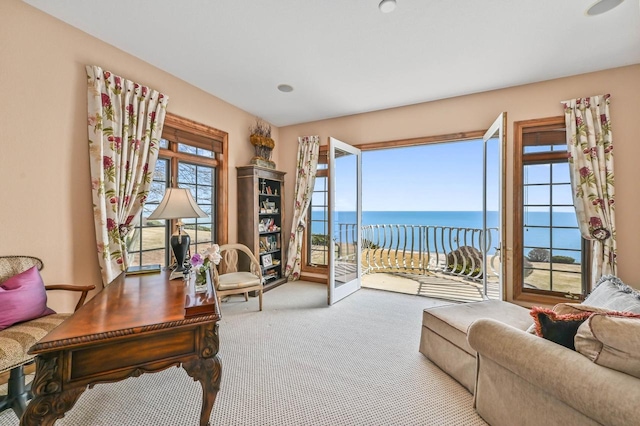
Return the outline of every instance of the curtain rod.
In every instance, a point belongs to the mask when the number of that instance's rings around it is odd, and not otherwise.
[[[575,98],[577,99],[581,99],[592,98],[597,96],[605,98],[605,99],[611,97],[611,95],[607,93],[608,94],[600,95],[596,95],[585,97]],[[575,99],[570,99],[572,100],[567,100],[559,102],[562,104],[571,102],[571,101]]]

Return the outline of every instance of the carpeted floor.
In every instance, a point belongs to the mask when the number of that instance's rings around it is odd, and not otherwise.
[[[223,318],[220,324],[221,354],[223,362],[222,386],[211,417],[211,425],[486,425],[472,408],[472,395],[418,352],[422,309],[447,303],[421,297],[364,289],[331,307],[326,306],[326,286],[299,282],[286,284],[264,294],[264,312],[257,312],[257,299],[244,302],[241,296],[222,304]],[[182,369],[171,368],[162,372],[129,379],[118,383],[98,385],[82,394],[75,407],[56,425],[148,425],[189,426],[198,424],[201,394],[200,384],[192,381]],[[18,420],[10,409],[0,413],[0,426],[18,425]]]

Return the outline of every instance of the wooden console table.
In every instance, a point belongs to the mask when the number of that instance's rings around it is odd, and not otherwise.
[[[200,426],[207,425],[219,389],[221,376],[221,363],[218,353],[219,344],[217,323],[221,316],[214,288],[210,288],[207,293],[187,296],[183,280],[169,281],[169,272],[164,271],[158,274],[125,277],[124,273],[88,302],[73,315],[32,347],[29,352],[36,355],[36,372],[32,387],[34,395],[20,421],[22,426],[51,425],[71,409],[85,389],[99,383],[115,382],[131,377],[137,377],[146,372],[156,372],[172,366],[182,366],[190,377],[202,383],[203,399],[200,417]]]

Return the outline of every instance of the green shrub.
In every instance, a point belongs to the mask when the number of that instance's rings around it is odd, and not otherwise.
[[[363,239],[362,242],[362,248],[364,249],[368,249],[375,250],[380,248],[380,246],[367,239]]]
[[[447,271],[468,276],[474,278],[482,278],[483,274],[482,266],[483,256],[479,250],[471,246],[463,246],[447,254]]]
[[[458,265],[453,269],[453,265],[448,265],[447,272],[451,272],[456,274],[460,274],[474,278],[482,278],[482,268],[476,267],[472,269],[470,265],[468,265],[463,269],[463,265]]]
[[[551,257],[551,261],[554,263],[570,264],[574,264],[575,263],[575,259],[569,256],[557,255]]]
[[[535,262],[549,262],[550,257],[550,253],[549,250],[540,248],[534,248],[528,253],[527,257],[530,261]]]
[[[320,234],[312,234],[311,243],[312,245],[321,246],[328,246],[328,235]]]

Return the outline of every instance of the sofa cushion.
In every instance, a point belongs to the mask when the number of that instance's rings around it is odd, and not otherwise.
[[[489,318],[498,320],[524,331],[532,323],[527,309],[511,303],[494,300],[444,306],[426,309],[423,314],[423,325],[461,349],[475,357],[475,352],[469,345],[467,341],[467,330],[473,322],[481,318]]]
[[[612,312],[608,309],[592,306],[586,305],[582,303],[558,303],[553,307],[553,311],[557,314],[563,315],[566,314],[578,314],[586,312],[595,313],[603,313]]]
[[[624,283],[617,277],[610,275],[605,275],[600,278],[597,283],[595,288],[589,296],[584,300],[583,304],[608,309],[614,311],[622,311],[640,314],[640,292],[630,287]]]
[[[539,307],[532,307],[531,314],[535,323],[536,334],[541,337],[571,349],[575,351],[574,340],[578,328],[592,313],[588,311],[579,313],[563,314],[558,314],[551,309]]]
[[[575,338],[575,347],[577,351],[598,364],[640,378],[640,315],[620,312],[594,314],[578,328]]]
[[[0,330],[4,330],[14,324],[30,320],[55,313],[55,312],[47,307],[47,297],[43,281],[36,266],[33,266],[25,271],[10,278],[0,285],[0,306],[2,306],[2,310],[0,310]]]
[[[593,313],[598,312],[610,312],[610,310],[586,305],[579,303],[558,303],[551,309],[557,314],[563,315],[566,314],[580,314],[585,312],[589,312]],[[526,331],[531,334],[537,334],[536,329],[536,323],[534,322]]]

